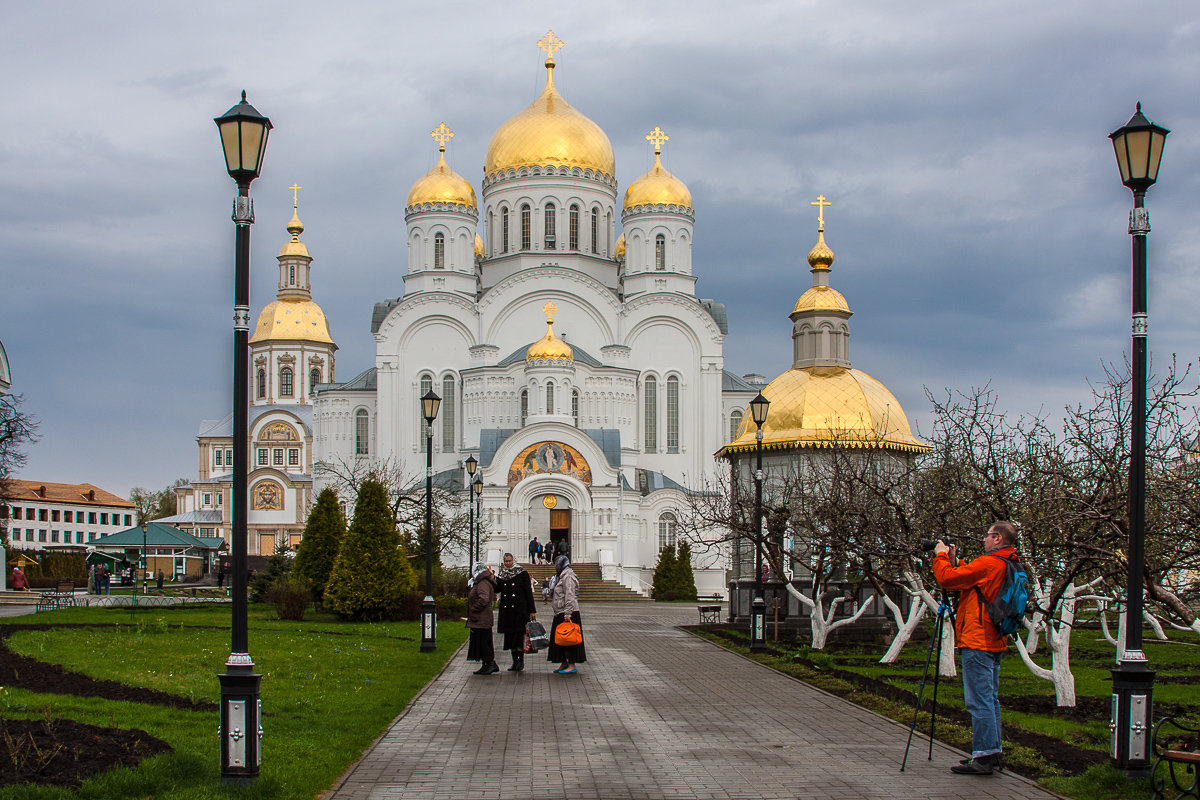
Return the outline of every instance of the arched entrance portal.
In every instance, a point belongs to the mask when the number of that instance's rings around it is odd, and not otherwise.
[[[572,511],[568,499],[562,495],[552,494],[544,494],[531,500],[530,509],[530,527],[531,537],[536,536],[544,543],[555,548],[561,547],[558,542],[565,542],[566,552],[571,553],[571,531]]]

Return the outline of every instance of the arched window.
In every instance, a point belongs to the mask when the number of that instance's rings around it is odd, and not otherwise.
[[[256,396],[261,399],[266,397],[266,376],[265,369],[261,368],[257,370],[256,379]]]
[[[546,386],[546,403],[545,414],[554,414],[554,385],[552,382],[548,382]]]
[[[743,417],[743,413],[739,410],[734,410],[730,416],[730,422],[729,441],[732,442],[737,438],[737,432],[740,428]]]
[[[444,268],[445,264],[445,238],[443,233],[439,232],[434,236],[434,269]]]
[[[442,452],[454,452],[456,443],[456,412],[455,391],[456,381],[454,376],[444,376],[442,386],[442,402],[440,408],[442,427]]]
[[[579,427],[579,394],[578,390],[572,390],[571,402],[572,414],[575,426]]]
[[[528,414],[529,394],[527,389],[523,389],[520,394],[520,420],[522,428],[525,425]]]
[[[599,253],[599,214],[598,209],[593,208],[591,212],[590,226],[591,242],[591,252],[595,254]]]
[[[521,251],[527,251],[531,249],[531,210],[529,205],[526,204],[521,206]]]
[[[320,369],[314,368],[310,370],[309,377],[309,390],[310,394],[314,392],[316,387],[321,381]]]
[[[664,512],[659,518],[658,524],[659,534],[659,551],[661,552],[664,548],[675,545],[677,532],[677,520],[674,514],[670,512]]]
[[[369,455],[369,418],[367,410],[363,409],[358,409],[355,415],[355,455]]]
[[[645,381],[644,388],[644,448],[646,452],[653,452],[657,450],[657,380],[652,376],[648,376]]]
[[[569,249],[574,251],[579,249],[579,206],[576,204],[572,204],[569,210]]]
[[[667,381],[667,391],[666,404],[667,418],[666,441],[668,453],[679,453],[680,437],[679,379],[675,376],[670,376]]]
[[[657,234],[655,241],[655,266],[656,270],[665,270],[665,236],[662,234]]]
[[[429,432],[426,429],[426,424],[423,413],[421,398],[432,390],[433,383],[431,375],[426,374],[421,376],[420,381],[416,404],[416,410],[418,417],[418,440],[422,445],[421,450],[424,450],[424,443]]]
[[[507,253],[509,249],[509,211],[507,207],[501,208],[501,253]]]
[[[291,368],[286,366],[281,368],[279,373],[280,393],[280,397],[291,397],[293,394],[293,373]]]
[[[544,242],[546,250],[552,250],[556,249],[556,206],[552,203],[547,203],[545,207],[544,216]]]

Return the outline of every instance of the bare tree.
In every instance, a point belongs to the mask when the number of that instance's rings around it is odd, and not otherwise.
[[[11,479],[26,463],[25,447],[38,441],[38,419],[22,409],[24,395],[16,394],[2,394],[0,398],[0,507],[7,508],[7,502],[11,497]],[[0,543],[7,543],[8,516],[5,514],[0,517]]]

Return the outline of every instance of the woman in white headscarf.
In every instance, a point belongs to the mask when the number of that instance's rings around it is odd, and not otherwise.
[[[558,674],[577,674],[576,664],[587,662],[583,641],[576,645],[564,646],[556,644],[556,630],[565,620],[569,619],[581,627],[581,620],[578,602],[579,581],[570,566],[569,556],[561,555],[555,561],[556,573],[551,591],[551,603],[554,616],[550,633],[550,645],[548,649],[548,661],[561,661],[560,667],[554,671]]]
[[[494,622],[493,603],[495,596],[495,586],[490,568],[486,564],[476,563],[472,570],[472,576],[467,598],[467,626],[470,630],[467,657],[467,661],[481,661],[483,666],[473,674],[480,675],[488,675],[500,672],[495,660],[492,626]]]

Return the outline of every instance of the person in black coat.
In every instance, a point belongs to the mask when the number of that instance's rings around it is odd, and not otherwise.
[[[497,630],[504,636],[503,649],[511,651],[512,661],[509,671],[521,672],[524,667],[524,647],[527,623],[536,618],[536,610],[530,575],[515,560],[511,553],[505,553],[503,560],[503,568],[496,574],[494,579],[499,597],[498,623]]]

